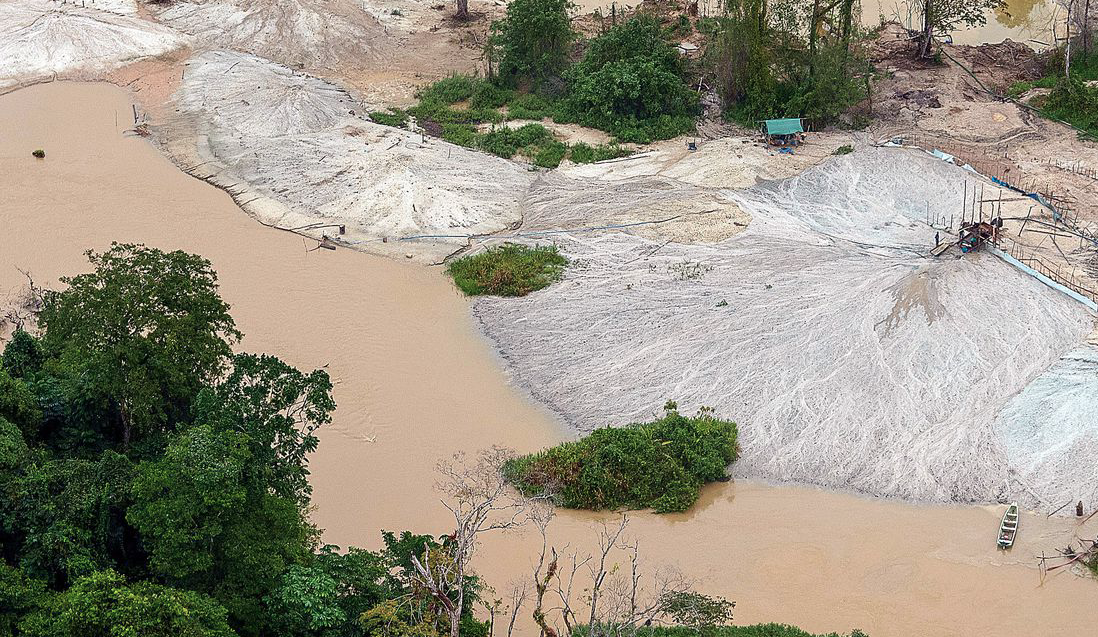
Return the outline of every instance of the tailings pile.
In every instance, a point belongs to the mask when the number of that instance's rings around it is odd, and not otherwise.
[[[686,245],[647,238],[633,228],[611,233],[563,233],[553,237],[573,263],[561,283],[521,299],[481,298],[474,310],[520,382],[579,431],[648,418],[669,398],[688,411],[704,405],[740,423],[743,453],[735,472],[755,478],[802,482],[875,494],[933,501],[988,501],[1026,491],[1014,477],[1020,458],[1008,451],[994,423],[1007,403],[1092,331],[1091,318],[1083,308],[989,254],[928,258],[935,234],[924,222],[927,214],[948,215],[962,201],[966,172],[911,150],[870,149],[834,159],[790,179],[722,193],[751,218],[748,229],[718,243]],[[574,220],[575,211],[547,199],[530,202],[526,217],[542,228],[594,225],[599,219]],[[1080,481],[1078,474],[1046,476],[1038,500],[1057,490],[1080,491],[1080,483],[1052,486],[1052,481]]]
[[[0,88],[36,81],[61,73],[76,78],[115,68],[135,59],[162,54],[180,47],[186,42],[184,36],[173,29],[135,17],[136,5],[121,0],[88,2],[86,7],[41,0],[17,0],[0,3]]]
[[[406,244],[395,240],[406,235],[457,235],[496,232],[520,221],[519,201],[535,176],[521,165],[402,129],[383,126],[369,121],[363,106],[346,91],[324,81],[247,54],[209,51],[188,61],[184,82],[174,98],[179,113],[158,133],[177,162],[191,172],[229,190],[246,210],[267,224],[314,234],[336,235],[333,228],[317,229],[325,224],[345,225],[344,242],[379,252],[410,252],[432,259],[441,258],[466,242],[459,236]]]

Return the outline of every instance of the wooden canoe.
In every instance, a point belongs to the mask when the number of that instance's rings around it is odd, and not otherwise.
[[[1011,548],[1015,540],[1017,534],[1019,522],[1019,511],[1017,503],[1013,502],[1008,508],[1004,514],[1001,521],[997,545],[1001,549],[1007,549]]]

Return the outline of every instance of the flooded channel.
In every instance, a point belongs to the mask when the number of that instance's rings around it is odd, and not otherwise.
[[[333,377],[338,408],[311,463],[316,520],[327,542],[378,547],[381,529],[445,532],[447,515],[432,488],[434,463],[454,452],[499,444],[530,452],[567,436],[555,420],[508,383],[489,344],[477,333],[468,305],[439,271],[344,250],[315,251],[299,236],[261,226],[238,209],[226,194],[179,171],[143,139],[125,131],[132,120],[130,96],[108,84],[51,83],[0,96],[0,297],[25,283],[17,267],[31,272],[38,284],[55,285],[58,276],[85,270],[84,249],[103,249],[115,240],[197,252],[212,260],[248,351],[272,353],[305,370],[324,366]],[[1098,623],[1098,583],[1063,572],[1041,579],[1033,555],[1064,545],[1075,531],[1094,537],[1098,525],[1079,531],[1072,520],[1026,515],[1018,543],[1009,554],[994,550],[999,508],[918,506],[795,487],[776,487],[743,481],[709,486],[691,513],[669,516],[636,513],[629,527],[649,565],[671,564],[690,576],[699,590],[737,601],[737,622],[778,621],[817,631],[863,629],[874,637],[1026,634],[1083,635]],[[524,576],[536,554],[533,533],[509,533],[490,538],[479,553],[477,567],[502,598],[511,580]],[[598,523],[613,516],[563,512],[554,523],[553,542],[581,548],[591,546]],[[47,152],[44,161],[30,156],[37,147]],[[519,634],[536,634],[527,623]]]

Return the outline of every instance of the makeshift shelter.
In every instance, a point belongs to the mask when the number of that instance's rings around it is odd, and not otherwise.
[[[804,131],[802,123],[803,120],[799,118],[785,118],[781,119],[771,119],[763,121],[763,131],[766,137],[768,144],[780,146],[791,146],[796,145],[801,141]]]

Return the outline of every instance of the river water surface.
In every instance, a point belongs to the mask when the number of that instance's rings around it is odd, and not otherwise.
[[[261,226],[244,214],[224,192],[182,173],[145,140],[125,131],[132,117],[130,95],[108,84],[50,83],[0,96],[0,297],[24,284],[17,267],[30,271],[39,284],[56,285],[58,276],[86,270],[84,249],[104,250],[114,240],[196,252],[210,259],[221,277],[222,292],[245,336],[243,349],[274,354],[305,370],[324,366],[333,377],[338,408],[311,462],[316,520],[329,543],[378,547],[380,529],[444,533],[447,517],[432,488],[435,462],[459,450],[473,451],[496,443],[528,452],[564,439],[563,427],[509,384],[490,347],[478,334],[466,302],[439,271],[345,250],[309,252],[301,237]],[[673,565],[693,578],[698,589],[737,601],[737,622],[779,621],[818,631],[864,629],[873,637],[1036,634],[1091,635],[1098,622],[1098,583],[1063,572],[1041,579],[1033,555],[1064,545],[1075,532],[1094,538],[1098,524],[1079,531],[1072,520],[1026,515],[1017,547],[1007,554],[994,550],[999,507],[919,506],[796,487],[776,487],[743,481],[707,487],[699,504],[684,515],[635,514],[629,527],[649,565]],[[510,581],[527,573],[538,543],[533,533],[504,533],[488,540],[478,555],[477,568],[503,597]],[[612,515],[564,512],[554,521],[553,542],[583,549],[590,547],[598,524]],[[30,156],[37,147],[46,150],[44,161]],[[519,634],[536,634],[526,621]]]
[[[984,14],[985,24],[971,27],[962,25],[950,34],[955,43],[972,45],[1001,42],[1006,39],[1027,43],[1036,48],[1045,48],[1053,42],[1054,25],[1058,35],[1062,38],[1064,26],[1063,22],[1064,10],[1053,0],[1005,0],[1002,6]],[[918,14],[911,8],[921,6],[919,0],[862,0],[861,5],[861,24],[869,28],[876,27],[883,20],[894,20],[911,29],[919,29]],[[623,3],[612,0],[576,0],[577,12],[583,14],[598,11],[607,16],[611,14],[612,8],[616,6],[618,10],[633,8],[639,4],[639,0],[627,0]],[[698,0],[700,15],[718,15],[722,9],[722,3],[718,0]]]

